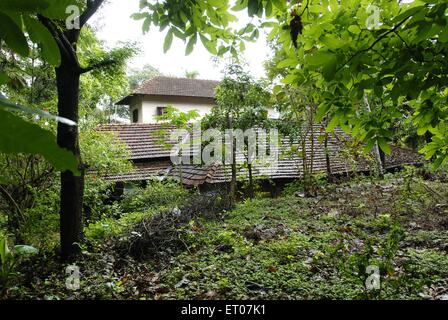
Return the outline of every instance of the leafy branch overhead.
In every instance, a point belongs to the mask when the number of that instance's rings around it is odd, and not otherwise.
[[[160,1],[154,4],[144,0],[140,2],[140,12],[133,15],[132,17],[137,20],[143,20],[142,28],[144,33],[148,32],[152,26],[157,27],[162,31],[168,29],[164,44],[164,52],[168,51],[172,45],[174,36],[186,43],[186,55],[190,54],[199,40],[207,50],[214,55],[223,55],[230,52],[232,55],[237,56],[240,49],[244,47],[244,41],[253,41],[259,38],[259,31],[254,24],[250,23],[242,29],[237,30],[232,27],[232,23],[237,22],[237,17],[231,12],[248,8],[250,17],[255,15],[262,17],[264,12],[268,16],[273,16],[272,3],[268,0],[268,5],[265,9],[261,0],[249,1],[238,1],[235,7],[231,7],[231,1],[226,0],[188,1]],[[280,3],[283,1],[272,1]]]
[[[41,0],[34,1],[16,0],[5,0],[0,3],[0,38],[10,50],[24,58],[28,58],[31,52],[29,40],[39,47],[44,61],[56,67],[61,63],[61,57],[57,42],[47,28],[37,19],[36,14],[57,18],[65,18],[65,9],[69,2],[65,1],[52,2]],[[57,169],[62,171],[69,170],[78,174],[78,170],[75,157],[69,152],[58,147],[54,134],[24,120],[17,113],[33,114],[45,118],[52,119],[70,126],[77,125],[73,121],[61,117],[53,116],[39,109],[20,106],[9,101],[5,96],[0,95],[0,104],[1,120],[0,132],[1,136],[0,151],[4,153],[29,153],[42,155]],[[6,71],[0,71],[0,84],[7,84],[13,80]]]
[[[143,31],[148,32],[151,26],[168,29],[164,47],[165,51],[169,50],[175,36],[186,43],[186,53],[190,54],[199,40],[214,56],[230,53],[235,56],[244,48],[244,41],[256,40],[261,29],[268,29],[268,41],[276,41],[279,57],[277,68],[282,75],[283,84],[297,86],[307,83],[316,85],[324,99],[317,111],[320,120],[327,118],[330,123],[328,131],[338,126],[360,138],[370,150],[377,142],[386,154],[390,150],[393,122],[403,119],[402,105],[412,106],[414,112],[406,119],[417,127],[419,134],[423,135],[429,133],[435,138],[421,151],[429,157],[437,157],[436,165],[448,162],[447,127],[447,50],[448,34],[446,9],[448,4],[444,0],[402,2],[381,0],[310,0],[288,1],[238,0],[233,7],[230,1],[165,1],[154,3],[141,1],[140,12],[133,15],[134,19],[143,20]],[[379,98],[379,105],[384,106],[389,112],[367,114],[362,107],[365,94],[372,100]],[[234,30],[231,24],[237,20],[233,12],[243,11],[260,23],[252,22],[240,30]],[[434,108],[426,108],[429,100]]]
[[[0,3],[0,40],[4,41],[8,48],[23,58],[28,58],[31,52],[30,47],[31,43],[38,45],[43,61],[55,67],[59,67],[63,58],[67,61],[81,74],[103,68],[113,68],[115,64],[119,64],[135,52],[129,45],[112,51],[107,55],[103,55],[102,60],[92,59],[85,59],[78,61],[76,42],[80,36],[80,29],[65,30],[65,22],[68,16],[67,7],[71,5],[76,5],[84,10],[79,19],[81,27],[85,25],[89,19],[102,4],[103,0],[82,1],[64,0],[56,1],[40,0],[31,2],[24,0],[5,0]],[[35,132],[41,132],[41,138],[34,148],[24,148],[21,139],[25,136],[13,135],[8,135],[6,126],[2,126],[0,130],[4,141],[2,152],[13,152],[16,145],[18,153],[25,150],[33,151],[43,155],[56,167],[62,170],[70,170],[78,173],[78,168],[73,165],[75,158],[68,152],[56,152],[59,156],[61,161],[54,162],[54,157],[44,150],[50,149],[55,150],[56,138],[53,134],[42,129],[38,131],[34,125],[24,121],[17,115],[8,115],[8,119],[13,119],[16,124],[21,123],[28,133]],[[38,109],[16,105],[2,95],[0,99],[0,111],[18,112],[18,111],[58,121],[59,123],[71,126],[77,125],[73,120],[52,115]],[[0,85],[12,83],[13,75],[8,74],[7,70],[1,70],[0,75]],[[66,167],[60,163],[64,158],[66,162]]]
[[[448,161],[448,143],[447,139],[448,101],[447,77],[448,65],[448,29],[447,2],[442,0],[408,2],[375,0],[342,0],[306,1],[282,1],[288,8],[276,18],[277,22],[272,27],[268,37],[276,52],[272,64],[275,75],[280,77],[283,85],[298,87],[309,84],[315,86],[323,100],[317,111],[318,120],[329,120],[327,131],[331,131],[338,126],[362,140],[366,144],[368,152],[377,143],[384,152],[389,153],[396,122],[405,122],[415,127],[419,135],[432,138],[421,151],[427,159],[434,158],[436,167]],[[363,101],[366,94],[375,107],[371,114],[366,112]]]

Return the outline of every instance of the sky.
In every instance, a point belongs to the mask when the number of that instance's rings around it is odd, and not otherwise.
[[[163,46],[166,31],[160,32],[158,28],[152,28],[149,33],[142,35],[142,20],[136,21],[130,18],[131,14],[139,11],[139,0],[110,0],[92,19],[91,24],[97,31],[98,38],[103,41],[109,48],[115,46],[121,41],[137,41],[142,52],[129,63],[129,67],[140,68],[147,64],[154,66],[162,73],[170,76],[183,77],[186,71],[198,71],[200,79],[221,80],[223,64],[217,65],[213,62],[211,54],[198,42],[192,54],[185,56],[186,43],[175,38],[171,49],[164,55]],[[244,59],[248,64],[247,71],[256,78],[264,77],[263,61],[267,59],[269,52],[266,42],[266,38],[263,33],[256,43],[247,43]],[[240,17],[240,24],[246,23],[244,13]]]

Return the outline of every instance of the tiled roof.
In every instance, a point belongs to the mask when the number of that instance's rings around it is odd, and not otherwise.
[[[229,182],[231,178],[231,169],[230,165],[224,166],[216,164],[208,166],[183,165],[182,170],[182,180],[185,185],[194,186],[198,186],[206,183],[213,184]],[[284,179],[299,178],[303,176],[302,163],[300,159],[294,158],[281,158],[278,163],[278,167],[269,172],[269,167],[260,170],[259,166],[254,165],[253,174],[253,178]],[[372,170],[374,164],[363,159],[359,159],[355,164],[342,157],[333,155],[330,159],[330,165],[332,174],[349,174],[355,172],[362,172]],[[406,156],[406,161],[398,163],[390,161],[390,157],[386,156],[386,169],[391,169],[405,165],[413,165],[422,163],[422,159],[417,155],[411,151],[400,148],[393,147],[392,157]],[[323,158],[316,158],[314,164],[314,173],[326,173],[326,160]],[[244,168],[239,168],[237,175],[238,179],[248,179],[248,170]],[[180,172],[177,166],[170,172],[169,176],[176,180],[180,180]]]
[[[170,158],[170,150],[173,145],[168,143],[169,139],[168,138],[171,131],[175,127],[170,127],[167,129],[163,126],[159,124],[134,124],[130,125],[104,125],[99,128],[100,131],[106,131],[114,133],[120,141],[126,145],[131,154],[131,160],[149,159],[166,158]],[[167,135],[164,143],[159,143],[161,130],[165,130]]]
[[[118,174],[106,176],[105,179],[109,181],[117,182],[132,181],[136,181],[149,180],[155,177],[162,177],[166,174],[168,169],[170,168],[172,164],[170,160],[162,160],[158,161],[139,163],[135,163],[133,171],[129,173],[123,174]]]
[[[158,144],[157,131],[161,129],[161,125],[148,125],[135,124],[131,125],[116,125],[102,126],[100,130],[114,132],[120,140],[126,144],[131,152],[131,160],[139,160],[131,174],[108,177],[111,181],[125,181],[146,180],[161,174],[166,174],[175,179],[179,179],[179,170],[176,166],[167,171],[171,166],[170,157],[170,150]],[[333,174],[372,170],[373,163],[362,157],[352,160],[341,152],[344,140],[348,138],[341,130],[337,129],[329,136],[327,149],[330,157],[331,170]],[[302,161],[299,157],[288,155],[287,152],[290,148],[290,139],[284,138],[279,151],[280,157],[277,170],[260,169],[261,165],[254,164],[254,178],[268,177],[273,179],[290,178],[297,178],[302,176]],[[207,183],[222,183],[230,180],[231,172],[230,166],[225,166],[215,164],[209,166],[187,165],[182,166],[182,178],[185,185],[195,186]],[[422,157],[414,152],[393,146],[391,155],[386,157],[386,168],[392,168],[408,164],[422,163]],[[314,172],[326,172],[326,154],[323,142],[319,141],[319,137],[322,133],[322,126],[316,126],[314,144]],[[238,175],[241,179],[247,177],[247,170],[240,167]],[[311,139],[307,139],[307,153],[311,155]],[[144,159],[148,162],[141,164]],[[239,154],[238,159],[244,156]]]
[[[253,178],[282,179],[299,178],[303,176],[303,162],[301,158],[288,152],[291,148],[291,144],[289,139],[284,138],[280,147],[278,165],[270,167],[262,163],[253,165]],[[342,153],[343,141],[347,136],[340,130],[336,129],[334,133],[329,135],[327,149],[330,159],[330,166],[332,174],[341,174],[374,170],[373,156],[370,160],[365,157],[361,156],[355,159],[348,157]],[[182,168],[182,181],[185,185],[196,186],[207,183],[212,184],[222,183],[230,181],[231,177],[231,165],[222,165],[214,164],[209,166],[185,165]],[[422,163],[423,160],[421,156],[412,151],[397,147],[392,147],[392,152],[390,156],[385,156],[385,169],[391,169],[399,166],[417,164]],[[313,173],[325,173],[327,170],[327,164],[324,143],[319,141],[319,137],[320,127],[315,128]],[[248,179],[248,170],[239,166],[237,175],[238,179]],[[174,167],[169,176],[177,180],[180,180],[180,171],[178,167]],[[311,139],[307,139],[306,147],[309,161],[311,153]]]
[[[214,98],[215,89],[219,83],[218,81],[181,78],[165,77],[159,76],[145,82],[135,90],[135,94],[148,95],[193,97]]]

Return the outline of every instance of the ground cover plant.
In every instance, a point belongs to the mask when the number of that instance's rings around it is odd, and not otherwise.
[[[210,215],[211,206],[163,208],[145,207],[147,214],[134,215],[124,227],[120,225],[129,213],[124,214],[122,219],[110,221],[112,232],[98,233],[93,225],[88,228],[82,256],[76,263],[82,270],[81,289],[75,292],[65,288],[66,275],[62,272],[65,266],[52,261],[51,253],[35,257],[20,266],[23,276],[15,285],[2,293],[7,297],[54,299],[118,298],[135,299],[442,299],[447,297],[448,265],[448,229],[447,182],[440,177],[425,181],[414,169],[409,172],[387,176],[385,180],[363,177],[357,180],[322,186],[317,197],[305,198],[301,192],[276,198],[259,198],[239,203],[235,209]],[[370,265],[378,266],[380,273],[380,289],[366,290],[366,268]],[[160,246],[152,246],[154,239],[161,239]]]

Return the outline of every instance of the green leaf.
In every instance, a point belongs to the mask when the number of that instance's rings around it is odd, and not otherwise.
[[[336,72],[337,66],[337,58],[334,56],[333,56],[323,65],[322,72],[323,75],[325,80],[329,81],[333,80]]]
[[[445,28],[439,35],[440,42],[441,41],[445,43],[448,42],[448,28]]]
[[[0,85],[2,85],[8,83],[10,80],[8,76],[5,72],[0,71]]]
[[[375,145],[375,141],[373,140],[369,140],[363,150],[366,154],[370,152],[373,148]]]
[[[293,58],[289,58],[282,61],[277,64],[277,68],[284,68],[288,67],[291,68],[295,68],[297,66],[298,62],[298,60]]]
[[[319,51],[312,55],[307,57],[305,63],[310,66],[321,66],[334,62],[335,58],[334,54],[327,51]]]
[[[73,154],[67,150],[62,149],[57,145],[55,136],[49,131],[43,129],[37,125],[27,122],[20,117],[4,110],[0,110],[0,152],[8,154],[16,154],[21,153],[42,155],[48,162],[54,166],[56,170],[63,171],[69,170],[79,175],[77,160]]]
[[[39,12],[42,10],[46,9],[50,6],[49,5],[48,1],[42,0],[32,0],[34,1],[26,0],[1,0],[0,5],[0,11],[4,11],[27,12]]]
[[[389,144],[388,144],[386,140],[382,139],[378,139],[378,144],[381,149],[385,154],[390,155],[391,153],[391,148]]]
[[[361,30],[359,26],[355,25],[352,25],[348,27],[348,31],[349,31],[354,34],[357,35],[361,32]]]
[[[208,3],[214,7],[220,8],[224,6],[226,4],[223,1],[219,0],[208,0]]]
[[[0,253],[1,263],[2,265],[6,264],[7,261],[10,255],[10,250],[7,243],[7,239],[6,237],[2,237],[1,239],[0,237]]]
[[[142,28],[143,34],[145,34],[149,32],[152,21],[152,20],[151,16],[147,16],[143,23]]]
[[[335,128],[339,125],[340,121],[339,117],[336,114],[331,120],[327,126],[326,131],[328,133],[332,132]]]
[[[331,107],[331,104],[326,102],[324,102],[318,107],[316,115],[316,120],[319,122],[323,119],[326,114],[327,114]]]
[[[22,112],[37,115],[42,117],[60,122],[71,126],[76,126],[77,124],[75,122],[68,119],[57,116],[52,115],[48,113],[38,109],[34,109],[12,103],[9,101],[0,93],[0,109],[7,110],[5,111]]]
[[[134,20],[141,20],[146,19],[148,18],[148,14],[146,13],[135,13],[131,15],[131,18]]]
[[[230,51],[230,47],[226,46],[221,46],[221,47],[218,52],[218,56],[222,56],[228,52]]]
[[[284,0],[273,0],[271,1],[276,8],[281,11],[285,11],[287,7],[286,6],[286,1]]]
[[[190,39],[187,44],[186,51],[186,55],[190,55],[192,52],[196,43],[197,43],[197,34],[194,34]]]
[[[211,53],[214,55],[217,55],[218,51],[217,53],[216,45],[216,41],[212,41],[208,39],[204,36],[201,33],[200,36],[201,41],[206,49]]]
[[[259,9],[259,1],[257,0],[249,0],[248,7],[248,13],[250,17],[252,17],[258,13]]]
[[[40,11],[43,15],[51,19],[64,19],[68,17],[71,12],[67,14],[67,9],[69,6],[78,5],[77,1],[71,0],[51,0],[51,2],[49,1],[50,5],[49,7],[45,9]],[[82,13],[82,8],[80,8],[80,9]]]
[[[169,30],[167,34],[165,39],[163,49],[165,54],[169,49],[170,49],[173,41],[173,34],[172,30]]]
[[[238,2],[230,9],[233,11],[240,11],[246,9],[247,3],[246,4],[244,0],[238,0]]]
[[[35,248],[35,247],[24,245],[18,245],[14,246],[14,251],[20,255],[28,255],[26,256],[38,254],[38,249]]]
[[[61,56],[59,48],[55,40],[47,28],[42,25],[39,21],[33,18],[24,15],[24,21],[29,35],[32,41],[41,46],[42,56],[46,62],[56,67],[60,65],[61,61]]]
[[[26,57],[29,55],[29,49],[27,41],[20,26],[18,26],[11,17],[1,12],[0,13],[0,39],[3,39],[10,48],[21,56]]]

